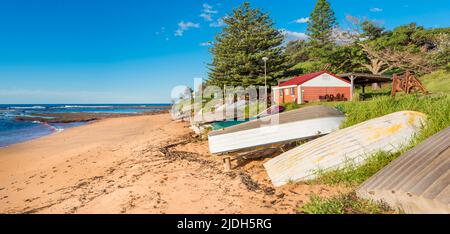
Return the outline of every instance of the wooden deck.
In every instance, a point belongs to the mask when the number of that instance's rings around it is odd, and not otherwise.
[[[382,201],[407,213],[450,213],[450,127],[428,139],[424,142],[401,156],[364,183],[357,191],[358,196],[377,201]]]

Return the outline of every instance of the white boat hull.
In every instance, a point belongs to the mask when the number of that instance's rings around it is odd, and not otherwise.
[[[328,118],[321,118],[278,125],[269,126],[227,134],[209,137],[209,146],[211,153],[215,154],[235,151],[237,150],[278,143],[304,139],[308,139],[312,137],[316,137],[328,134],[339,129],[340,123],[343,121],[344,117],[330,117]]]
[[[215,154],[222,153],[226,153],[248,149],[256,147],[288,142],[297,140],[308,139],[324,135],[334,131],[338,130],[341,123],[345,117],[342,113],[332,107],[320,106],[313,106],[287,112],[276,115],[272,115],[221,130],[215,131],[209,134],[209,146],[211,153]]]
[[[271,160],[264,164],[270,178],[275,186],[281,186],[292,181],[303,181],[316,178],[317,170],[324,170],[337,169],[349,163],[356,165],[363,163],[369,156],[381,151],[390,152],[395,151],[408,144],[411,139],[421,128],[426,118],[425,114],[409,111],[405,111],[395,113],[367,121],[359,124],[330,134],[302,145],[279,156]]]

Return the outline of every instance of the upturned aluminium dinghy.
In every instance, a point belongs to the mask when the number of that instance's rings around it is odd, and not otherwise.
[[[337,169],[349,163],[356,165],[363,163],[369,156],[381,151],[390,152],[397,151],[407,144],[411,139],[421,128],[426,118],[424,114],[418,112],[408,111],[403,111],[370,120],[348,128],[343,129],[307,143],[282,154],[264,164],[270,178],[275,186],[281,186],[289,182],[302,181],[313,179],[317,176],[317,170],[323,170]]]
[[[433,136],[401,156],[369,179],[356,191],[359,197],[372,200],[386,203],[392,207],[397,208],[406,213],[421,214],[450,214],[450,127]]]

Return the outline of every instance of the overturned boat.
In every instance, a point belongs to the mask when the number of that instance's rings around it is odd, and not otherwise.
[[[282,113],[285,109],[284,107],[276,105],[269,108],[263,111],[254,117],[250,117],[249,119],[239,120],[233,120],[218,122],[212,123],[211,126],[212,130],[216,131],[217,130],[222,130],[230,127],[248,122],[253,120],[262,118],[268,116],[277,114]]]
[[[450,127],[433,136],[401,156],[365,182],[357,190],[357,195],[363,198],[386,203],[392,207],[399,209],[406,213],[426,214],[450,214]]]
[[[305,139],[315,138],[329,133],[339,129],[341,123],[345,117],[341,112],[334,108],[325,106],[313,106],[278,114],[268,116],[248,122],[226,128],[222,130],[214,131],[209,134],[209,150],[213,154],[227,153],[249,149],[257,147],[290,142]]]
[[[282,154],[264,164],[270,178],[275,186],[282,186],[289,182],[302,181],[313,179],[317,176],[317,171],[324,171],[334,169],[338,169],[349,164],[354,165],[358,165],[362,163],[370,156],[381,151],[390,152],[397,151],[410,142],[412,138],[421,128],[426,118],[424,114],[418,112],[408,111],[402,111],[364,122],[309,142]]]
[[[191,118],[194,108],[194,104],[190,104],[192,103],[188,101],[184,101],[173,105],[172,110],[170,110],[170,113],[173,120],[188,120]]]
[[[245,109],[247,104],[246,100],[240,100],[233,103],[229,103],[221,105],[217,105],[209,111],[207,111],[203,108],[198,111],[191,120],[191,124],[194,125],[210,124],[211,123],[232,120],[236,118],[244,118]]]

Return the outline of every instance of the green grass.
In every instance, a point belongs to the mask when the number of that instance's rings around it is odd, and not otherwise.
[[[301,105],[297,103],[286,103],[281,105],[285,108],[284,112],[290,111],[293,110],[298,109],[305,106],[306,105]]]
[[[318,179],[313,180],[308,182],[310,184],[327,184],[331,185],[338,184],[343,184],[349,187],[353,187],[358,185],[364,182],[399,156],[403,151],[392,153],[380,152],[376,154],[369,157],[367,161],[363,164],[359,166],[349,163],[342,168],[338,170],[324,171],[317,171]]]
[[[383,168],[403,153],[412,148],[429,137],[450,126],[450,93],[438,92],[436,88],[431,88],[433,95],[425,95],[419,94],[405,95],[399,94],[394,98],[390,97],[386,91],[389,88],[378,91],[380,93],[385,93],[385,95],[374,95],[370,100],[364,101],[337,102],[321,103],[312,103],[304,105],[292,104],[287,104],[285,108],[293,109],[310,105],[327,105],[335,107],[346,114],[346,118],[340,128],[346,128],[368,120],[396,112],[407,110],[421,112],[427,114],[427,121],[420,133],[414,137],[411,143],[398,152],[392,153],[380,152],[367,158],[369,159],[362,165],[355,165],[350,162],[339,169],[328,171],[318,171],[318,178],[308,183],[321,184],[344,184],[348,186],[357,186]],[[443,84],[443,80],[448,82],[448,73],[443,71],[437,71],[420,79],[426,84]],[[444,90],[448,87],[439,89]]]
[[[428,119],[423,131],[422,130],[417,139],[422,140],[444,129],[450,125],[450,95],[446,94],[442,94],[437,96],[411,95],[406,95],[393,98],[385,96],[375,98],[369,101],[340,103],[335,105],[347,115],[341,127],[346,128],[365,121],[392,113],[405,110],[422,112],[428,115]]]
[[[408,110],[421,112],[427,114],[428,118],[423,128],[419,134],[414,137],[410,144],[398,152],[392,153],[380,152],[367,158],[369,159],[362,165],[354,165],[350,162],[339,169],[330,171],[318,171],[318,178],[309,183],[340,184],[344,184],[350,186],[357,186],[394,160],[404,152],[410,149],[429,137],[442,130],[450,126],[450,95],[428,96],[409,95],[395,98],[387,97],[377,97],[370,101],[338,103],[337,107],[344,112],[347,116],[341,127],[344,128],[352,126],[365,121],[399,111]]]
[[[313,181],[307,182],[314,184],[331,184],[329,185],[342,184],[355,188],[386,166],[402,154],[433,135],[450,126],[450,80],[448,72],[440,71],[419,78],[433,95],[408,95],[400,94],[395,98],[391,98],[384,89],[385,95],[373,95],[373,99],[366,101],[361,101],[334,103],[326,103],[324,104],[334,106],[345,113],[347,117],[340,128],[346,128],[371,119],[399,111],[408,110],[421,112],[427,114],[427,121],[420,133],[414,137],[410,144],[399,151],[394,153],[380,152],[367,158],[369,159],[362,165],[355,165],[350,162],[343,166],[341,169],[329,171],[318,171],[318,178]],[[323,199],[316,197],[312,197],[311,201],[300,209],[303,213],[322,214],[362,213],[367,214],[391,213],[385,205],[373,203],[369,201],[359,199],[352,193],[327,199]]]
[[[429,74],[428,74],[420,78],[420,79],[425,87],[427,88],[429,92],[436,93],[450,93],[450,71],[440,70],[433,73]]]
[[[312,196],[310,202],[299,208],[299,212],[309,214],[378,214],[395,213],[389,207],[383,204],[379,204],[368,200],[362,199],[357,198],[356,193],[350,193],[348,194],[342,194],[338,196],[326,199],[315,196]]]

